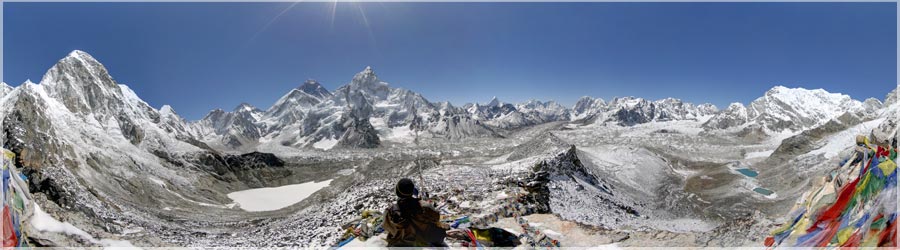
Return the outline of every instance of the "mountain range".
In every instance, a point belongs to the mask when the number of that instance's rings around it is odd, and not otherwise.
[[[629,126],[643,123],[682,120],[706,120],[702,127],[710,131],[765,130],[764,133],[796,132],[815,127],[843,115],[862,116],[884,106],[880,100],[870,98],[863,103],[841,94],[829,93],[821,89],[812,90],[776,86],[746,106],[735,102],[722,111],[712,104],[697,105],[672,98],[651,100],[635,97],[617,97],[607,101],[600,98],[581,97],[571,109],[552,101],[543,102],[536,100],[515,104],[501,102],[496,97],[486,104],[470,103],[458,107],[448,102],[432,102],[416,92],[391,86],[379,78],[370,66],[352,77],[351,82],[331,92],[315,80],[309,80],[290,90],[270,107],[264,110],[243,102],[230,111],[215,108],[199,121],[187,121],[179,116],[172,107],[165,105],[158,110],[151,107],[126,86],[117,83],[102,64],[83,51],[73,51],[50,69],[39,84],[27,82],[16,89],[4,84],[0,85],[0,93],[7,99],[26,99],[34,102],[19,102],[24,110],[44,110],[49,109],[82,118],[79,127],[91,126],[104,130],[117,130],[130,144],[167,145],[175,142],[228,152],[272,151],[280,152],[306,148],[330,149],[334,147],[371,148],[384,144],[412,142],[418,137],[457,139],[472,137],[501,137],[512,130],[555,121],[577,121],[583,124],[606,124]],[[60,103],[65,109],[52,108],[52,103]]]
[[[327,220],[315,221],[303,216],[341,218],[358,201],[380,193],[396,175],[408,176],[421,165],[420,155],[407,154],[415,150],[460,157],[440,157],[450,163],[431,162],[437,172],[424,174],[436,178],[458,174],[472,185],[488,186],[506,179],[512,170],[555,173],[554,166],[564,163],[563,175],[581,176],[571,180],[553,177],[547,184],[565,189],[540,189],[554,196],[542,200],[564,217],[594,226],[623,227],[635,226],[680,228],[680,221],[660,222],[660,218],[678,219],[693,214],[694,204],[704,217],[710,201],[735,207],[713,208],[714,212],[738,215],[759,207],[755,202],[782,202],[752,195],[754,186],[765,185],[785,197],[794,196],[804,172],[819,170],[822,154],[810,154],[821,148],[826,151],[844,150],[844,132],[855,133],[873,124],[887,127],[871,134],[882,141],[896,134],[896,116],[885,107],[896,109],[896,89],[882,101],[872,98],[862,101],[820,89],[774,87],[747,105],[735,102],[722,111],[710,104],[692,104],[671,97],[655,101],[637,97],[598,98],[582,97],[570,108],[553,101],[533,100],[517,104],[505,103],[495,98],[486,103],[472,103],[456,106],[448,102],[432,102],[414,91],[393,87],[379,78],[371,67],[364,68],[345,85],[330,91],[314,80],[307,80],[263,110],[243,102],[230,111],[215,109],[198,121],[186,121],[169,104],[154,109],[127,86],[117,83],[102,64],[85,52],[74,51],[51,67],[38,84],[28,81],[15,88],[0,82],[0,107],[2,147],[16,153],[16,164],[27,177],[29,190],[45,211],[78,225],[90,225],[91,233],[118,237],[137,225],[173,245],[205,239],[201,232],[220,237],[206,241],[238,246],[243,243],[222,229],[253,228],[256,243],[281,246],[298,240],[270,241],[270,235],[301,235],[313,243],[329,244],[340,229]],[[338,184],[307,202],[297,203],[306,211],[291,211],[290,217],[266,218],[265,226],[256,226],[256,218],[236,208],[226,194],[245,189],[333,179]],[[731,173],[736,159],[758,164],[759,182]],[[446,144],[439,148],[414,147],[420,142]],[[589,202],[592,209],[566,206],[572,202]],[[288,233],[282,227],[296,229],[292,223],[307,225],[304,230]],[[190,218],[190,223],[163,221],[159,218]],[[546,152],[564,161],[546,161]],[[148,245],[167,245],[156,242],[139,242]],[[448,188],[456,182],[440,182]],[[585,193],[584,186],[597,188]],[[302,158],[304,152],[314,156]]]

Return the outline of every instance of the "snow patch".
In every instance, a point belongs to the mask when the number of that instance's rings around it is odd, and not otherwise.
[[[156,178],[150,177],[148,179],[153,182],[162,187],[165,187],[166,185],[163,181]]]
[[[864,122],[835,134],[823,140],[823,146],[815,150],[809,152],[808,155],[814,155],[823,154],[827,158],[831,158],[837,156],[837,154],[846,149],[853,146],[855,143],[855,139],[856,135],[868,135],[873,128],[875,128],[885,120],[885,118],[880,118],[865,122]]]
[[[776,150],[768,150],[766,151],[750,152],[745,155],[745,159],[759,158],[763,158],[768,157]]]
[[[337,144],[338,140],[334,139],[324,139],[314,143],[313,146],[315,148],[324,150],[328,150],[332,148]]]
[[[269,211],[278,210],[289,206],[299,202],[310,196],[315,192],[329,185],[332,180],[327,180],[320,182],[309,182],[298,184],[269,188],[262,188],[252,189],[234,192],[227,194],[228,197],[240,205],[241,209],[252,212],[263,211]]]
[[[107,247],[122,248],[137,248],[128,241],[104,239],[97,240],[86,232],[76,227],[70,223],[57,220],[47,213],[45,212],[35,203],[33,216],[31,219],[31,224],[34,229],[43,232],[50,232],[61,233],[81,237],[93,243],[99,244]]]

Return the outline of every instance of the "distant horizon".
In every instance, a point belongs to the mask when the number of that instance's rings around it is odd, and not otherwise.
[[[695,105],[706,104],[713,104],[720,110],[724,110],[733,103],[740,103],[746,106],[750,104],[736,101],[727,103],[726,105],[719,105],[704,101],[696,102],[686,101],[676,96],[672,96],[652,99],[633,95],[619,96],[615,96],[607,98],[603,97],[588,95],[584,95],[569,103],[560,100],[548,99],[532,98],[516,102],[512,102],[493,96],[486,101],[471,101],[460,103],[449,101],[453,106],[460,107],[470,104],[474,104],[485,105],[489,103],[495,98],[501,103],[515,104],[519,104],[534,100],[542,102],[552,101],[568,108],[573,108],[578,99],[585,97],[590,97],[595,99],[600,98],[607,102],[617,98],[623,98],[627,97],[642,98],[649,101],[656,101],[668,98],[673,98],[681,100],[687,103],[691,103]],[[233,108],[223,107],[219,107],[211,109],[201,117],[194,119],[189,119],[179,112],[177,107],[172,105],[164,103],[153,107],[159,110],[164,106],[168,105],[180,116],[189,121],[196,121],[201,119],[213,111],[219,109],[225,111],[230,112],[246,103],[262,111],[266,111],[280,99],[280,97],[270,102],[273,103],[266,106],[260,106],[244,102],[238,102]],[[849,95],[844,93],[830,91],[823,88],[808,88],[782,85],[776,84],[767,89],[766,91],[779,87],[783,87],[791,89],[801,88],[799,89],[814,90],[820,89],[830,93],[848,95],[852,99],[862,102],[869,98],[875,98],[884,103],[886,97],[869,97],[861,99]],[[284,95],[299,87],[309,80],[314,80],[331,93],[336,89],[351,83],[350,79],[345,83],[332,88],[327,87],[325,84],[315,79],[309,78],[291,88],[285,90]],[[377,76],[379,80],[386,83],[393,88],[400,88],[383,79],[375,66],[368,65],[365,67],[371,67]],[[13,87],[17,87],[29,81],[36,84],[40,84],[40,80],[27,79],[25,82],[15,85],[3,82]],[[423,95],[427,100],[433,103],[445,102],[443,101],[436,101],[427,96]],[[70,53],[77,51],[81,51],[90,54],[90,52],[81,50],[74,50]],[[109,72],[113,79],[116,79],[113,73]],[[141,100],[141,93],[135,92]],[[757,98],[763,96],[766,92],[762,92]],[[121,85],[132,86],[117,81]],[[416,89],[406,89],[417,93]],[[96,59],[102,64],[102,60]],[[891,91],[887,91],[885,96]],[[350,77],[352,80],[353,73]]]
[[[695,104],[712,103],[722,110],[735,101],[746,105],[775,86],[825,90],[831,93],[841,93],[861,102],[870,97],[883,101],[886,94],[896,87],[896,3],[342,3],[109,3],[4,3],[4,56],[3,81],[14,88],[28,79],[38,83],[48,69],[72,50],[84,50],[106,66],[114,79],[130,88],[155,109],[168,104],[187,120],[198,120],[214,109],[230,110],[244,102],[263,110],[308,79],[315,79],[330,91],[350,82],[354,74],[371,65],[383,82],[419,93],[432,102],[448,101],[457,107],[469,103],[488,103],[495,95],[501,102],[517,104],[530,100],[553,101],[570,108],[583,96],[606,99],[630,96],[653,100],[671,97]]]
[[[741,102],[737,101],[729,102],[724,105],[720,105],[705,101],[693,102],[685,100],[676,96],[670,96],[659,98],[646,98],[641,96],[631,95],[604,97],[589,95],[583,95],[569,102],[551,99],[531,98],[513,102],[505,100],[494,95],[486,101],[470,101],[459,103],[449,101],[453,106],[460,107],[470,104],[476,104],[485,105],[491,102],[495,97],[500,103],[519,104],[534,100],[542,102],[552,101],[568,108],[573,108],[578,99],[585,97],[598,98],[608,102],[614,99],[628,97],[641,98],[650,101],[656,101],[668,98],[675,98],[687,103],[691,103],[695,105],[706,104],[713,104],[720,110],[724,110],[733,103],[740,103],[746,106],[751,102]],[[156,109],[160,109],[164,106],[168,105],[180,116],[189,121],[196,121],[201,119],[213,111],[219,109],[230,112],[246,103],[265,112],[282,97],[271,100],[272,104],[261,106],[242,101],[235,104],[233,108],[223,107],[218,107],[211,109],[202,116],[195,119],[191,119],[178,112],[179,108],[170,104],[163,103],[157,106],[151,105]],[[774,84],[751,101],[763,96],[767,91],[777,87],[783,87],[791,89],[801,88],[799,89],[814,90],[820,89],[829,93],[846,95],[855,100],[862,102],[869,98],[875,98],[884,103],[885,97],[879,97],[875,96],[864,98],[859,98],[840,92],[835,92],[822,88],[805,88],[801,86],[788,86],[781,84]],[[295,86],[284,91],[284,95],[302,85],[307,81],[314,80],[331,93],[335,90],[350,83],[355,73],[350,75],[349,80],[345,83],[330,88],[324,83],[312,78],[305,79]],[[371,67],[380,81],[386,83],[393,88],[401,88],[384,79],[375,66],[367,65],[366,67]],[[15,85],[5,82],[1,82],[16,88],[29,81],[39,85],[43,76],[37,80],[29,79],[19,84]],[[437,101],[423,94],[424,98],[433,103],[446,102],[444,101]],[[116,81],[119,85],[125,85],[134,90],[129,84]],[[113,72],[109,72],[110,76],[115,80],[116,78]],[[76,49],[71,52],[80,51],[90,54],[90,52]],[[139,98],[143,99],[140,92],[135,91]],[[418,93],[415,89],[402,88]],[[100,63],[104,65],[102,60],[97,59]],[[884,93],[886,96],[891,90]],[[365,68],[356,73],[358,73],[365,69]]]

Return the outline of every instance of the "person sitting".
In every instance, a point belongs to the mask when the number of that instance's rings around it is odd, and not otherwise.
[[[395,188],[395,192],[399,199],[390,207],[385,210],[384,217],[383,228],[388,234],[386,238],[389,247],[445,247],[448,245],[444,241],[449,226],[440,221],[440,213],[435,209],[433,205],[418,198],[418,192],[412,180],[406,178],[399,180]]]

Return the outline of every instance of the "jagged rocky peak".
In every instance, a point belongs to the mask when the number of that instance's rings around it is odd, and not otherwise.
[[[875,111],[884,107],[884,105],[881,101],[876,98],[868,98],[863,102],[866,112],[868,113],[875,112]]]
[[[121,94],[119,88],[104,66],[85,51],[75,50],[59,61],[51,68],[46,73],[42,79],[40,84],[44,86],[50,96],[61,100],[66,107],[70,110],[77,113],[89,113],[93,111],[105,111],[116,108]]]
[[[566,178],[577,178],[588,181],[592,184],[598,183],[596,177],[592,174],[590,170],[583,165],[577,155],[577,148],[573,145],[569,145],[568,149],[563,152],[558,153],[555,157],[538,162],[533,169],[536,172],[540,172],[545,171],[551,173],[551,176],[554,175],[562,176]]]
[[[108,87],[115,87],[116,83],[108,73],[107,69],[98,61],[88,53],[79,50],[75,50],[59,61],[50,69],[46,73],[40,83],[50,86],[55,86],[65,84],[81,85],[98,84]]]
[[[754,123],[758,126],[767,130],[776,132],[787,131],[799,131],[819,126],[830,120],[848,113],[855,115],[864,115],[866,108],[862,102],[853,99],[846,95],[838,93],[830,93],[822,89],[809,90],[802,88],[789,88],[782,86],[775,86],[747,106],[746,111],[733,105],[727,110],[718,114],[703,126],[709,128],[723,129],[741,126],[748,123]],[[870,101],[870,105],[877,105]]]
[[[552,107],[555,108],[560,106],[554,101],[549,101],[543,102],[539,100],[535,99],[531,99],[523,103],[516,105],[517,108],[522,109],[529,109],[548,108]]]
[[[228,113],[223,110],[218,108],[211,110],[208,114],[201,119],[202,120],[218,120],[223,116],[227,114]]]
[[[371,66],[366,66],[362,71],[358,73],[354,76],[353,81],[355,83],[364,83],[373,84],[378,82],[378,78],[373,69]]]
[[[728,112],[730,112],[744,110],[745,113],[746,108],[743,104],[738,102],[733,102],[735,103],[732,103],[727,107],[725,111]]]
[[[375,100],[386,100],[391,92],[391,89],[388,84],[379,80],[371,66],[367,66],[364,70],[356,74],[350,84],[342,87],[337,90],[337,95],[342,95],[344,100],[349,91],[359,91],[368,98]]]
[[[239,148],[248,145],[254,145],[262,135],[262,131],[266,129],[265,124],[258,122],[262,119],[263,112],[248,103],[240,103],[232,112],[228,112],[218,109],[213,110],[198,122],[192,124],[195,132],[208,143],[225,145],[232,148]]]
[[[663,104],[676,105],[682,105],[686,104],[680,99],[672,98],[673,97],[668,97],[657,101],[657,103]]]
[[[698,109],[702,116],[703,115],[713,115],[719,112],[719,111],[718,107],[712,104],[708,103],[704,103],[697,106]]]
[[[748,108],[748,116],[758,121],[770,130],[775,131],[808,129],[820,125],[826,121],[837,117],[847,112],[855,113],[864,111],[864,106],[860,101],[854,100],[847,95],[836,93],[830,93],[822,89],[809,90],[802,88],[789,88],[782,86],[776,86],[766,92],[764,96],[753,101]]]
[[[175,113],[174,109],[169,105],[163,105],[159,110],[160,114],[164,114]]]
[[[240,124],[247,127],[258,127],[254,123],[260,121],[263,115],[263,111],[247,103],[241,103],[234,109],[233,113],[235,116],[231,122],[236,124]],[[258,132],[253,131],[257,134]]]
[[[6,94],[10,93],[13,89],[14,88],[4,82],[0,82],[0,98],[4,97]]]
[[[502,104],[496,96],[491,97],[493,98],[484,106],[493,107],[500,106]]]
[[[897,102],[897,92],[898,88],[895,88],[887,94],[883,103],[886,107],[891,105]]]
[[[319,98],[325,98],[330,97],[333,95],[317,81],[313,79],[310,79],[306,81],[299,87],[296,89],[313,96]]]
[[[345,131],[338,140],[338,145],[345,148],[375,148],[381,145],[380,139],[375,129],[367,119],[361,119],[353,117],[348,123],[349,123]]]
[[[260,112],[260,110],[248,103],[244,102],[242,102],[242,103],[235,107],[234,112]]]
[[[592,97],[586,96],[582,96],[582,97],[578,99],[573,107],[573,111],[577,113],[582,113],[586,110],[590,108],[594,103],[594,99]]]
[[[587,96],[583,96],[577,101],[573,107],[573,114],[578,118],[582,118],[585,116],[597,113],[602,111],[606,109],[607,103],[603,99],[599,98],[594,98]]]
[[[343,117],[343,121],[345,130],[338,140],[338,145],[347,148],[374,148],[380,146],[380,139],[376,130],[369,121],[369,118],[373,112],[373,108],[365,99],[364,95],[358,91],[350,91],[348,94],[348,102],[351,103],[349,112]]]
[[[632,96],[626,96],[624,97],[614,97],[608,104],[612,107],[620,108],[621,107],[633,107],[640,104],[648,102],[645,99]]]
[[[746,107],[743,104],[735,102],[730,104],[726,109],[719,113],[715,116],[702,125],[704,128],[713,129],[724,129],[737,126],[743,124],[747,123],[749,119]]]
[[[168,118],[176,118],[180,120],[181,119],[178,115],[176,111],[169,105],[164,105],[159,109],[159,113],[161,117]]]
[[[298,115],[294,113],[299,109],[308,109],[323,102],[328,99],[332,98],[333,94],[323,87],[320,83],[315,80],[309,79],[300,86],[293,89],[282,97],[271,106],[267,113],[268,116],[272,116],[287,121],[292,121],[296,120]]]
[[[468,113],[473,116],[473,118],[487,121],[488,120],[492,120],[499,117],[518,111],[514,105],[505,103],[500,101],[497,97],[493,97],[490,102],[484,105],[478,104],[467,104],[465,108]]]

